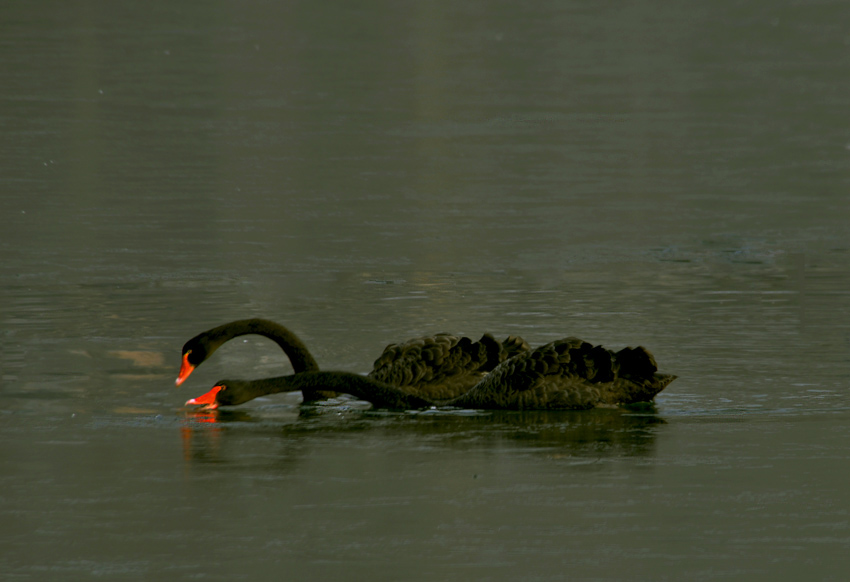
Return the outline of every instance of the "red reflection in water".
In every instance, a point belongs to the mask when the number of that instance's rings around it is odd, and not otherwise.
[[[196,409],[191,411],[187,411],[185,421],[180,428],[184,461],[188,463],[198,456],[205,457],[215,457],[219,449],[219,443],[222,430],[217,411],[213,410]],[[193,443],[195,438],[199,439]]]
[[[217,410],[197,409],[191,413],[192,415],[192,420],[197,423],[203,423],[205,424],[210,423],[214,424],[219,422],[218,418],[218,414]]]

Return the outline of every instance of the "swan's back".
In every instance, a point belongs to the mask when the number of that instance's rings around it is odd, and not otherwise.
[[[626,348],[616,353],[599,346],[595,346],[576,338],[566,338],[517,355],[499,365],[474,388],[451,404],[456,406],[497,409],[581,409],[649,401],[676,377],[659,373],[653,356],[644,347]]]
[[[488,333],[476,342],[467,337],[441,333],[433,336],[418,338],[401,343],[387,346],[375,363],[370,378],[395,386],[408,393],[432,400],[447,400],[465,393],[477,384],[490,372],[503,361],[530,350],[529,346],[522,338],[510,336],[501,343]]]

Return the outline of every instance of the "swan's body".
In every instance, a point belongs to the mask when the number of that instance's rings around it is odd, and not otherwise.
[[[525,410],[534,409],[583,409],[650,401],[677,376],[657,373],[657,365],[651,353],[643,347],[625,348],[616,353],[599,346],[595,346],[576,338],[565,338],[518,355],[502,363],[467,393],[446,404],[466,408]]]
[[[405,392],[431,400],[447,400],[465,393],[480,382],[484,377],[501,363],[517,354],[531,349],[520,337],[510,336],[503,342],[496,341],[491,334],[485,334],[477,343],[465,337],[442,333],[434,336],[414,339],[402,343],[389,345],[375,362],[369,377],[377,381],[397,387]]]
[[[387,346],[375,362],[370,378],[396,387],[402,391],[433,400],[451,399],[467,392],[499,364],[512,356],[531,349],[521,338],[510,336],[502,343],[486,333],[477,343],[466,337],[442,333]],[[306,347],[295,334],[282,325],[263,319],[248,319],[235,321],[210,329],[192,338],[182,348],[182,366],[176,382],[178,386],[219,347],[232,338],[248,334],[260,335],[275,341],[288,356],[296,373],[319,371],[319,366]],[[305,402],[335,396],[335,392],[309,387],[303,393]]]
[[[565,338],[545,345],[531,351],[524,351],[504,361],[466,393],[450,400],[437,400],[425,398],[372,378],[344,372],[311,372],[253,381],[225,380],[218,383],[206,395],[190,400],[187,404],[206,404],[208,408],[240,404],[262,395],[297,390],[330,390],[349,394],[372,403],[376,408],[407,409],[437,406],[483,409],[532,410],[585,409],[649,401],[677,377],[658,373],[654,358],[645,348],[626,348],[616,353],[574,338]]]

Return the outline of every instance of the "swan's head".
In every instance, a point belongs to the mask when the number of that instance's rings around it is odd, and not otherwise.
[[[209,357],[216,348],[211,346],[207,337],[202,334],[191,339],[185,343],[182,349],[182,359],[181,366],[175,385],[180,386],[189,376],[194,370],[198,366]]]
[[[208,392],[201,396],[186,401],[185,406],[194,405],[203,405],[202,410],[216,410],[220,404],[218,401],[218,394],[226,388],[217,384]]]
[[[221,406],[239,405],[252,399],[257,396],[250,394],[244,389],[249,383],[237,380],[223,380],[218,382],[206,393],[198,397],[188,400],[184,405],[203,405],[202,410],[214,410]]]

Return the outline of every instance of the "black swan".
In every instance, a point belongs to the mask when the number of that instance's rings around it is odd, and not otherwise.
[[[576,338],[565,338],[529,351],[522,352],[504,361],[467,392],[453,399],[436,400],[409,393],[373,378],[346,372],[311,372],[251,381],[223,380],[202,396],[187,401],[185,405],[205,405],[205,409],[214,409],[221,405],[237,405],[266,394],[300,390],[304,391],[329,390],[346,393],[370,402],[377,408],[412,409],[436,406],[483,409],[526,410],[577,410],[650,401],[677,376],[658,373],[654,358],[646,348],[625,348],[615,353],[600,346],[594,346]]]
[[[387,346],[375,362],[370,378],[396,387],[404,392],[434,400],[447,400],[461,395],[476,385],[501,362],[530,349],[527,343],[519,337],[510,336],[502,343],[486,333],[477,343],[468,338],[442,333]],[[176,384],[181,385],[197,367],[225,342],[238,336],[249,334],[262,335],[276,342],[289,357],[295,373],[319,371],[319,366],[306,347],[295,334],[282,325],[263,319],[247,319],[235,321],[207,330],[186,342],[182,350],[182,363]],[[305,402],[335,396],[335,392],[308,387],[302,391]]]

